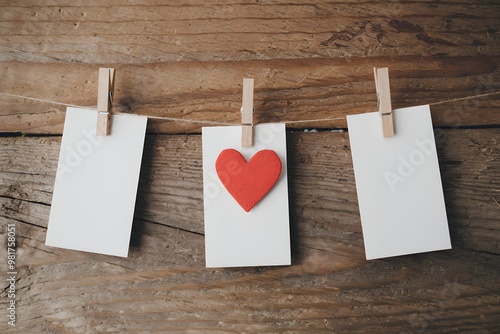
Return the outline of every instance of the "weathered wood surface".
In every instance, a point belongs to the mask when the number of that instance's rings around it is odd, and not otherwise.
[[[147,136],[129,259],[125,259],[46,247],[44,243],[60,142],[60,137],[16,137],[0,138],[0,184],[1,222],[16,224],[18,232],[18,321],[14,333],[164,332],[169,331],[236,333],[347,333],[432,332],[491,333],[500,331],[500,282],[498,277],[500,262],[500,207],[499,150],[500,134],[497,129],[476,130],[442,130],[437,132],[438,150],[453,246],[453,250],[371,261],[365,258],[347,133],[289,133],[287,138],[293,259],[293,266],[234,269],[204,269],[204,252],[202,196],[201,137],[197,135]]]
[[[377,110],[372,66],[389,66],[393,107],[398,108],[493,93],[500,90],[500,4],[495,0],[397,1],[302,1],[170,0],[134,1],[4,0],[0,2],[0,133],[0,195],[1,249],[5,249],[5,223],[16,223],[18,237],[18,319],[16,328],[10,328],[1,314],[0,329],[16,333],[180,332],[195,333],[375,333],[436,332],[487,333],[500,332],[500,209],[499,122],[500,94],[431,105],[434,124],[455,129],[435,129],[453,250],[365,262],[347,133],[287,133],[293,264],[289,267],[205,270],[201,178],[201,138],[197,134],[203,124],[150,119],[129,258],[124,259],[46,247],[44,243],[60,142],[64,116],[64,106],[4,95],[11,94],[83,106],[96,106],[98,67],[116,67],[115,111],[232,124],[240,123],[242,77],[255,77],[255,122],[290,121],[288,129],[346,127],[345,115]],[[0,295],[0,309],[5,310],[6,284],[5,280]],[[312,119],[328,119],[318,122],[305,122]],[[3,259],[0,271],[7,272]],[[31,134],[24,138],[14,133]]]
[[[422,1],[409,3],[382,1],[253,2],[227,1],[147,1],[148,4],[126,1],[46,1],[42,4],[27,0],[3,1],[0,5],[0,92],[84,106],[96,106],[98,66],[117,67],[115,110],[157,116],[236,123],[240,121],[242,77],[254,77],[256,87],[255,102],[257,122],[305,120],[331,118],[327,121],[288,124],[289,127],[346,128],[345,114],[377,110],[372,66],[390,66],[393,108],[425,104],[500,91],[500,5],[495,1],[473,1],[469,3],[454,1]],[[65,107],[0,95],[0,131],[61,134]],[[447,126],[499,124],[500,97],[496,95],[486,99],[439,105],[432,108],[435,124]],[[151,120],[149,133],[170,133],[199,132],[201,124]]]

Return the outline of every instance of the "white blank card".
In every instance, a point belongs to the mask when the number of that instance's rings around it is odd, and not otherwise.
[[[96,136],[97,111],[77,108],[68,108],[67,110],[50,215],[45,245],[69,249],[126,257],[128,252],[144,143],[147,117],[132,115],[112,115],[111,134],[104,137]]]
[[[347,116],[348,126],[365,249],[367,259],[372,259],[447,249],[451,248],[445,205],[429,106],[420,106],[409,108],[394,110],[395,137],[383,137],[380,115],[378,112]]]

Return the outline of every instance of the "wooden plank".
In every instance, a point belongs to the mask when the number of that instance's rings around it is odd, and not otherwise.
[[[297,122],[288,124],[288,128],[346,128],[345,115],[377,110],[375,88],[372,67],[388,65],[391,73],[391,91],[393,108],[413,106],[496,92],[500,90],[500,57],[491,57],[429,58],[415,57],[381,58],[307,59],[236,62],[188,62],[145,64],[113,64],[116,69],[114,111],[180,119],[240,124],[242,77],[255,77],[255,123],[282,121]],[[0,92],[96,108],[98,66],[83,64],[41,64],[11,62],[0,64]],[[61,134],[66,107],[0,95],[0,131],[10,132]],[[498,125],[500,121],[498,109],[500,105],[500,94],[436,105],[431,108],[435,126],[454,126]],[[202,124],[198,123],[150,119],[149,133],[172,133],[199,132]],[[324,119],[320,122],[303,122],[310,119]]]
[[[500,5],[492,1],[472,1],[468,3],[453,1],[421,1],[409,3],[370,1],[318,1],[311,3],[300,1],[288,2],[242,3],[238,1],[197,1],[172,4],[171,0],[143,3],[115,2],[104,5],[98,1],[51,1],[42,5],[27,1],[3,1],[0,7],[2,26],[0,43],[1,61],[105,63],[142,63],[197,60],[202,61],[236,61],[264,59],[370,56],[429,56],[442,53],[451,56],[498,55],[498,41],[500,24],[498,20]]]
[[[500,91],[500,20],[500,5],[490,1],[422,1],[405,3],[372,1],[317,1],[313,3],[298,1],[254,3],[235,1],[183,1],[182,5],[160,0],[144,3],[121,0],[105,5],[98,1],[51,0],[39,5],[28,0],[4,1],[0,5],[0,78],[0,92],[84,106],[96,106],[97,69],[100,65],[117,67],[116,111],[138,113],[154,116],[238,123],[242,77],[256,78],[256,122],[290,121],[289,128],[346,128],[345,115],[377,110],[371,68],[389,66],[391,74],[392,101],[395,108],[432,103]],[[64,107],[0,95],[0,131],[39,134],[61,134]],[[437,126],[469,126],[498,125],[499,96],[455,102],[432,107],[434,121]],[[196,133],[201,129],[198,123],[152,120],[149,127],[149,133]],[[328,119],[321,122],[303,122],[309,119]]]
[[[224,269],[204,269],[201,140],[199,135],[147,136],[129,259],[45,247],[44,242],[61,137],[0,137],[0,222],[16,224],[18,247],[18,321],[12,333],[95,332],[160,332],[165,331],[278,333],[283,332],[317,333],[412,332],[495,332],[499,330],[500,286],[498,282],[500,228],[498,224],[499,204],[500,134],[497,129],[476,130],[437,130],[436,137],[453,246],[453,250],[371,261],[365,261],[347,133],[291,133],[287,134],[293,265],[288,267]],[[3,309],[6,289],[0,295]],[[0,328],[7,328],[3,321]]]

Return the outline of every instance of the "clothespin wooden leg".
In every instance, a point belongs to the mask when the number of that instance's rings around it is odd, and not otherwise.
[[[392,112],[391,114],[381,115],[382,126],[383,132],[384,137],[387,137],[394,136],[395,132],[394,133],[394,128],[393,117]]]
[[[254,108],[253,104],[254,86],[254,79],[248,78],[243,78],[243,92],[241,114],[242,112],[242,147],[253,147],[253,114]]]
[[[96,135],[101,136],[106,136],[110,133],[111,119],[112,96],[114,88],[114,76],[115,70],[112,68],[99,68],[98,93],[98,101],[97,105],[98,115],[97,122]]]
[[[384,137],[394,136],[395,130],[394,132],[393,114],[391,101],[391,97],[389,79],[388,68],[374,68],[375,81],[378,99],[378,104],[379,112],[381,117],[383,133]]]

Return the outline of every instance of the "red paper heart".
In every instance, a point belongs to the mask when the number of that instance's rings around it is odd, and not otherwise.
[[[219,155],[216,161],[216,170],[219,178],[227,190],[243,209],[248,212],[266,195],[276,182],[280,175],[282,167],[281,161],[277,154],[271,150],[262,150],[257,152],[247,163],[241,153],[233,149],[225,149]]]

